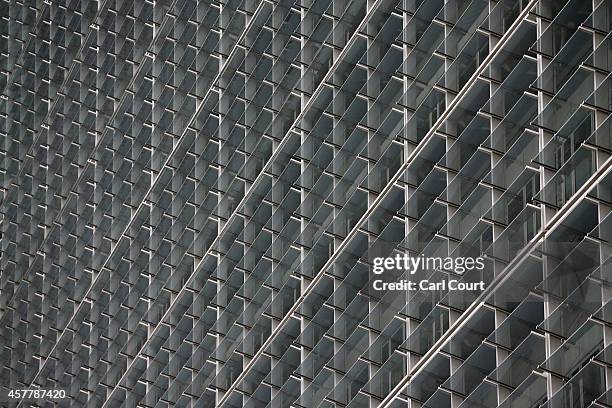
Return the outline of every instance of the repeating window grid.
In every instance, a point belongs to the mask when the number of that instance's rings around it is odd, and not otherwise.
[[[497,207],[497,217],[487,218],[486,216],[481,216],[482,218],[477,225],[483,224],[488,230],[492,225],[493,235],[497,241],[500,241],[495,245],[502,246],[504,239],[507,239],[505,232],[511,226],[508,225],[510,220],[507,220],[509,215],[505,214],[510,211],[510,204],[516,205],[517,200],[522,201],[517,204],[525,207],[524,210],[516,216],[515,224],[523,226],[525,231],[529,230],[529,219],[534,218],[530,216],[525,218],[524,213],[528,212],[525,210],[530,209],[533,212],[535,205],[525,202],[525,197],[533,193],[526,190],[516,191],[519,188],[519,181],[521,178],[531,180],[533,171],[539,171],[544,174],[544,179],[547,183],[543,183],[545,186],[560,184],[556,180],[555,170],[559,170],[557,174],[564,175],[560,167],[558,160],[552,168],[550,175],[545,173],[547,169],[545,166],[547,164],[534,162],[531,167],[526,168],[526,171],[521,174],[517,179],[517,173],[511,171],[512,177],[497,178],[492,175],[489,180],[485,180],[488,177],[480,176],[479,179],[483,179],[476,183],[477,186],[484,186],[484,193],[480,193],[479,202],[485,203],[492,200],[495,203],[493,214],[496,214],[495,207]],[[546,117],[546,109],[552,109],[557,100],[563,98],[563,107],[569,107],[575,111],[576,109],[587,110],[593,116],[597,124],[604,124],[599,126],[606,126],[607,114],[606,106],[609,103],[596,95],[588,96],[590,92],[597,92],[597,90],[607,88],[606,75],[599,72],[592,73],[589,69],[582,70],[586,80],[582,79],[578,83],[587,84],[586,90],[582,93],[585,96],[576,96],[576,94],[569,94],[569,96],[558,96],[554,94],[549,97],[540,89],[533,89],[538,92],[540,98],[544,98],[547,102],[553,102],[547,105],[539,114],[538,119],[532,123],[542,135],[547,132],[549,137],[543,139],[546,143],[542,142],[542,139],[539,142],[542,147],[542,151],[558,151],[557,144],[552,137],[552,133],[557,131],[550,131],[551,128],[542,125],[542,121],[550,120]],[[431,225],[428,224],[427,218],[438,211],[439,214],[445,213],[446,215],[443,219],[453,220],[452,216],[464,210],[456,203],[464,201],[459,199],[466,198],[461,196],[466,193],[461,193],[467,189],[464,187],[474,184],[473,175],[466,171],[466,176],[461,175],[462,168],[469,167],[470,161],[466,163],[454,162],[449,157],[446,157],[446,164],[441,164],[441,162],[430,168],[431,173],[423,178],[426,181],[430,178],[435,180],[434,176],[429,176],[437,172],[443,179],[446,178],[449,188],[445,192],[447,197],[445,199],[437,199],[432,208],[421,215],[416,217],[409,216],[408,213],[411,210],[409,207],[401,210],[407,215],[402,225],[406,225],[402,227],[406,232],[418,231],[420,224],[423,224],[425,230],[431,229]],[[491,170],[500,169],[498,173],[505,173],[512,165],[517,162],[516,157],[512,155],[516,153],[517,144],[531,136],[533,137],[533,130],[527,131],[516,139],[512,136],[500,146],[484,146],[478,149],[472,149],[473,146],[467,148],[470,150],[475,150],[477,154],[474,157],[480,158],[481,156],[486,159],[483,162],[490,162],[489,169]],[[405,324],[409,327],[412,326],[411,334],[413,331],[423,330],[423,332],[431,331],[437,333],[439,331],[435,329],[435,322],[445,316],[447,320],[451,320],[443,325],[444,328],[448,328],[449,324],[456,320],[462,309],[456,309],[455,305],[441,303],[432,310],[432,312],[426,316],[424,321],[410,316],[408,313],[403,315],[406,323],[404,324],[404,320],[398,323],[397,318],[391,320],[395,323],[395,330],[398,326],[401,334]],[[324,307],[319,311],[318,315],[321,316],[329,313],[330,310],[335,322],[340,319],[347,312],[347,309],[336,305],[335,301],[328,302],[324,298],[334,290],[341,290],[341,286],[344,282],[340,275],[327,272],[329,274],[324,277],[325,284],[320,284],[322,288],[328,287],[317,295],[321,296],[320,301],[313,298],[312,302],[315,305],[319,304]],[[451,374],[459,378],[462,371],[469,369],[465,367],[470,367],[469,362],[478,359],[469,357],[475,354],[457,357],[452,352],[448,351],[449,355],[443,355],[434,361],[432,370],[428,373],[442,379],[445,374],[448,378]],[[597,158],[595,168],[602,168],[606,164],[606,151],[601,149],[605,149],[606,143],[605,134],[603,138],[595,137],[589,138],[589,141],[575,142],[581,145],[574,151],[570,148],[569,156],[565,156],[565,151],[562,150],[561,160],[568,160],[566,157],[571,158],[580,154],[584,150],[592,158],[594,155]],[[441,383],[438,391],[432,390],[432,394],[428,398],[434,398],[429,402],[435,405],[436,401],[445,401],[449,394],[453,407],[459,405],[463,401],[463,398],[467,397],[467,393],[455,390],[455,387],[452,382]],[[348,393],[342,391],[348,382],[341,382],[344,374],[342,371],[334,367],[326,367],[326,369],[333,371],[334,375],[334,384],[337,384],[338,392],[334,392],[333,396],[330,395],[326,397],[325,404],[342,404],[343,406],[346,403],[340,402],[342,398],[352,397],[354,392],[348,391]],[[452,147],[460,144],[455,142],[455,139],[460,136],[462,132],[457,132],[457,123],[460,128],[470,129],[465,127],[458,118],[455,123],[448,123],[453,126],[446,126],[444,131],[440,130],[441,133],[438,138],[441,141],[437,143],[446,144],[450,154]],[[313,149],[306,144],[307,139],[304,135],[306,133],[302,132],[300,152],[299,156],[296,157],[293,153],[289,163],[299,163],[303,174],[311,165],[313,169],[317,166],[312,164],[317,162],[305,157],[310,157],[308,154],[313,154],[308,151]],[[406,195],[408,201],[408,197],[419,196],[419,187],[426,183],[410,183],[414,181],[413,175],[411,174],[403,179],[410,180],[411,182],[403,182],[398,185],[401,195]],[[382,227],[380,219],[368,223],[367,228],[362,228],[361,232],[366,240],[376,242],[377,237],[384,233],[384,230],[378,231]],[[380,369],[380,363],[365,357],[362,357],[359,361],[362,367],[357,367],[355,373],[363,372],[363,367],[365,367],[365,372],[369,373],[366,378],[372,377],[374,373],[382,373]],[[329,251],[328,257],[337,249],[339,249],[341,243],[344,238],[343,235],[327,231],[323,237],[327,237],[325,240],[330,242],[328,245],[323,245],[321,249],[327,248],[326,251]],[[502,116],[512,113],[512,111],[504,112],[503,106],[501,107],[503,115],[497,115],[493,112],[483,111],[477,113],[479,117],[491,120],[491,128],[499,129],[500,122],[502,128],[504,127]],[[313,342],[313,346],[319,349],[324,349],[326,345],[333,345],[333,348],[339,348],[344,340],[342,338],[332,334],[327,334],[321,338],[320,342]],[[492,383],[496,384],[498,395],[511,396],[515,395],[521,387],[517,384],[510,388],[517,388],[511,392],[506,384],[503,384],[496,379],[487,378],[488,381],[482,384],[484,386],[485,383],[488,387]],[[606,201],[590,199],[589,203],[585,202],[583,206],[590,208],[594,206],[597,208],[601,221],[604,222],[606,218],[602,214],[607,214],[610,211]],[[272,222],[275,219],[281,222],[281,226],[286,215],[279,217],[285,210],[279,211],[282,205],[277,204],[280,201],[279,199],[268,200],[268,205],[272,209],[268,210],[272,214]],[[591,370],[590,372],[598,372],[598,367],[606,367],[606,362],[601,359],[605,359],[605,356],[586,366],[577,373],[572,373],[572,377],[567,377],[568,380],[575,376],[585,375],[586,370]],[[488,253],[497,267],[495,269],[501,271],[513,256],[509,256],[505,251],[503,257],[496,256],[500,253],[493,250],[493,253]],[[289,351],[281,356],[277,352],[267,351],[264,353],[264,360],[267,359],[272,361],[276,364],[283,362],[283,358],[286,357],[291,367],[292,358]],[[304,322],[315,321],[305,315],[300,314],[287,323],[289,328],[296,328],[295,325],[297,323],[299,327],[301,321],[302,328],[300,330],[307,331],[308,327],[314,327],[314,324],[309,324],[304,328]],[[171,190],[172,201],[177,203],[177,206],[172,205],[170,217],[178,217],[181,211],[184,200],[176,197],[177,192]],[[489,316],[495,312],[496,320],[498,317],[501,322],[505,314],[511,314],[515,311],[505,310],[503,308],[493,307],[492,309],[490,306],[485,308],[486,311],[483,313]],[[406,347],[402,349],[401,347],[397,347],[400,352],[403,352],[402,361],[406,360],[406,357],[418,359],[423,354],[413,349],[414,346]],[[275,390],[273,393],[280,402],[282,400],[286,401],[284,395],[282,395],[281,387],[276,379],[273,382],[265,381],[262,384],[269,386]],[[146,385],[145,388],[151,388],[150,394],[147,394],[147,402],[153,404],[157,399],[161,391],[153,391],[153,380],[143,380]],[[381,337],[378,337],[379,330],[373,327],[365,326],[365,333],[368,334],[368,343],[371,343],[373,348],[376,341]],[[442,246],[450,248],[457,246],[456,239],[457,233],[446,235],[441,237]],[[371,197],[370,201],[373,201],[377,197],[377,190],[369,187],[376,185],[376,178],[369,177],[368,181],[372,180],[375,184],[369,184],[361,188],[361,190]],[[246,258],[247,247],[252,248],[253,245],[250,240],[244,241],[238,238],[234,247],[241,248],[238,252],[242,254],[241,256]],[[300,180],[297,190],[301,192],[301,200],[304,201],[308,198],[314,196],[311,192],[311,187],[305,187]],[[422,394],[414,395],[414,390],[406,390],[406,394],[402,394],[400,398],[407,401],[408,396],[422,402],[425,402],[422,388],[419,391]],[[587,279],[582,285],[591,285],[596,291],[596,288],[601,288],[602,284],[605,286],[605,282],[602,283],[601,279],[594,276]],[[234,369],[241,370],[240,359],[226,362],[225,360],[217,360],[214,363],[215,366],[225,364],[226,365],[220,370],[223,373],[223,368],[230,367],[231,364],[237,364]],[[495,351],[500,364],[502,361],[511,361],[503,359],[507,356],[503,353],[513,355],[514,351],[506,350],[495,345]],[[540,199],[545,210],[552,210],[554,212],[563,206],[564,202],[558,202],[556,206],[552,202]],[[282,310],[287,306],[279,305],[281,313],[273,313],[268,315],[268,320],[271,318],[270,325],[273,329],[278,322],[280,322],[280,317],[275,316],[282,316]],[[228,378],[222,378],[222,381],[215,384],[224,384],[224,385],[215,385],[213,389],[218,391],[226,391],[229,377],[229,384],[231,384],[233,375],[231,373]],[[231,312],[227,309],[227,306],[223,306],[213,303],[216,315],[215,319],[219,318]],[[308,353],[305,354],[304,351],[307,350],[313,352],[313,347],[303,344],[292,346],[292,350],[297,350],[301,353],[301,357],[308,356]],[[292,375],[300,377],[300,380],[304,389],[310,383],[312,382],[313,376],[292,373]],[[321,145],[325,147],[318,151],[330,150],[336,153],[342,149],[340,144],[336,144],[335,140],[333,143]],[[280,375],[279,379],[287,377],[287,373],[291,373],[291,370],[280,364],[275,368]],[[503,83],[497,84],[492,78],[485,78],[491,88],[488,90],[491,95],[495,95],[494,91],[499,85],[503,87]],[[217,289],[226,288],[229,286],[227,280],[215,277],[214,282]],[[400,142],[403,143],[404,148],[409,151],[414,146],[408,139],[401,139],[391,144],[393,147]],[[528,339],[539,344],[545,343],[541,340],[541,332],[532,332]],[[239,224],[253,226],[251,216],[244,217],[244,215],[240,215]],[[490,344],[484,343],[474,353],[486,353],[491,351],[492,347]],[[277,235],[283,235],[278,233],[278,230],[273,227],[267,230],[261,236],[274,237]],[[454,95],[443,88],[437,90],[442,92],[447,104],[453,99]],[[287,188],[283,186],[286,180],[282,180],[282,177],[270,175],[269,179],[272,185],[277,184],[279,180],[283,182],[281,185],[283,189]],[[334,114],[330,114],[334,129],[340,127],[341,118],[338,118],[334,111]],[[311,222],[301,215],[294,217],[300,219],[302,230],[306,230],[306,227]],[[341,205],[335,204],[335,201],[331,204],[332,212],[336,216],[341,214]],[[570,386],[563,387],[563,384],[558,382],[556,386],[561,392],[557,394],[553,398],[563,398],[563,391]],[[539,370],[529,378],[536,378],[538,382],[542,381],[543,375],[546,375],[545,372]],[[362,133],[369,134],[368,139],[372,138],[372,129],[375,127],[365,126],[362,125]],[[77,233],[68,234],[68,240],[76,240],[78,236],[82,235],[84,230],[80,229]],[[268,256],[267,258],[273,265],[280,265],[279,256]],[[371,172],[376,169],[376,164],[368,160],[366,155],[362,160],[365,160]],[[123,309],[128,309],[127,314],[129,319],[133,322],[138,320],[136,317],[137,315],[130,316],[131,310],[129,305],[125,307],[122,306]],[[216,253],[224,259],[227,258],[232,250],[223,250]],[[545,303],[548,306],[557,303],[548,297],[549,294],[544,293]],[[299,277],[301,286],[303,287],[305,282],[308,282],[311,279],[304,274]],[[162,399],[162,401],[167,403],[174,401],[179,394],[173,394],[167,397],[170,399]],[[178,245],[179,235],[174,235],[169,238],[171,244]],[[446,19],[442,23],[447,31],[452,23],[448,21],[448,14],[443,17]],[[298,245],[299,252],[304,252],[313,247],[300,244]],[[274,296],[277,300],[283,298],[276,287],[270,287],[274,293],[278,293]],[[360,399],[364,395],[373,397],[371,392],[364,390],[358,394]],[[162,374],[162,376],[174,380],[176,379],[176,373]],[[375,103],[367,95],[363,99],[368,106]],[[286,339],[280,338],[277,343],[285,348],[287,343]],[[475,219],[479,218],[478,213],[486,211],[481,206],[476,206],[479,211],[475,213]],[[249,278],[249,269],[243,269],[244,281]],[[551,341],[552,337],[546,337],[546,343],[562,342],[565,339]],[[533,98],[528,95],[524,98],[519,99],[519,102],[528,102]],[[432,163],[434,163],[442,158],[438,154],[435,150],[432,152],[433,157],[438,157]],[[369,77],[373,73],[367,64],[364,68]],[[153,333],[151,325],[145,321],[149,335]],[[434,324],[434,328],[423,330],[426,321],[427,324]],[[76,215],[76,213],[70,211],[65,221],[70,222],[70,217]],[[459,188],[454,191],[452,195],[450,191],[453,184],[458,184]],[[600,99],[600,106],[591,105],[591,101]],[[336,176],[331,173],[334,186],[338,185]],[[168,325],[169,329],[177,330],[171,323],[162,323],[162,325]],[[136,400],[141,397],[140,391],[137,390],[131,394],[136,394]],[[371,48],[371,42],[373,40],[369,37],[366,34],[365,41],[367,41]],[[573,181],[573,186],[571,187],[577,190],[579,188],[579,183]],[[139,261],[130,258],[122,258],[127,259],[127,263],[134,263]],[[170,341],[177,344],[177,337],[169,336]],[[171,353],[176,353],[176,346],[167,348]],[[537,15],[535,18],[545,21],[546,18],[543,15]],[[444,56],[443,59],[452,66],[452,60],[449,61],[449,57]],[[334,94],[334,99],[339,96],[335,87],[332,88]],[[361,376],[358,374],[355,377],[351,377],[352,381],[358,381]],[[126,329],[127,333],[131,335],[135,333],[129,327]],[[250,300],[248,296],[236,303],[241,303]],[[170,233],[178,234],[181,225]],[[163,390],[164,386],[167,388],[168,384],[164,385],[164,380],[161,381],[161,388],[159,390]],[[548,266],[549,260],[546,256],[543,263],[544,265]],[[215,337],[225,336],[222,332],[216,332]],[[575,104],[566,103],[573,97],[576,102]],[[142,365],[140,361],[134,365],[136,370]],[[537,11],[547,16],[549,10]],[[302,290],[294,287],[293,293],[299,293]],[[594,83],[597,88],[589,87],[588,82]],[[429,109],[435,112],[435,105],[429,105]],[[147,283],[151,284],[151,275],[147,276]],[[144,251],[151,257],[153,252],[149,250]],[[218,346],[222,344],[219,340],[212,343]],[[522,239],[529,239],[529,231],[526,236],[524,234]],[[29,196],[25,196],[25,200],[31,200],[32,193]],[[172,301],[172,296],[175,295],[171,289],[169,296]],[[562,46],[555,46],[557,51],[564,48]],[[501,134],[501,132],[496,133],[502,137],[502,140],[507,136]],[[468,232],[468,238],[466,238],[466,242],[470,237],[475,235]],[[418,186],[413,196],[412,191],[414,188],[413,186]],[[495,40],[493,35],[489,39],[489,43]],[[138,273],[132,275],[134,279],[138,279]],[[65,286],[68,283],[62,282],[58,287]],[[245,330],[250,327],[243,325],[241,330]],[[207,391],[207,398],[212,398],[210,392]],[[408,114],[413,113],[405,107],[405,111]],[[258,237],[257,234],[251,231],[251,236]],[[185,302],[183,307],[187,308],[190,303]],[[85,189],[91,189],[91,186],[79,187]],[[218,267],[219,270],[214,273],[220,274],[219,271],[225,268]],[[545,328],[537,328],[549,334]],[[193,380],[193,368],[189,369]],[[189,317],[192,319],[196,318],[194,316],[198,316],[197,313]],[[187,287],[190,295],[192,291],[189,285]],[[593,136],[602,136],[594,131]],[[178,169],[171,165],[172,172]],[[409,80],[409,77],[403,76],[404,81]],[[153,362],[147,362],[147,367],[150,364],[154,366]],[[181,357],[178,355],[175,361],[179,361]],[[383,378],[385,376],[377,374],[378,378]],[[436,121],[429,118],[430,124]],[[511,126],[514,123],[510,120],[507,120]],[[90,209],[85,211],[91,211],[91,206],[88,207],[86,203],[85,206]],[[130,353],[125,354],[129,361]],[[131,235],[127,235],[131,241],[133,239]],[[359,301],[356,300],[353,304],[358,305]],[[187,324],[185,327],[193,327],[191,324]],[[564,144],[561,144],[561,149],[565,149]],[[183,185],[190,185],[190,180]],[[465,213],[473,214],[468,209]],[[466,246],[473,245],[468,241]],[[574,78],[581,75],[575,73]],[[590,101],[583,103],[582,101],[586,99]],[[245,155],[237,149],[237,153]],[[28,235],[34,234],[32,229]],[[289,381],[287,384],[296,378],[286,380]],[[264,225],[260,223],[254,223],[260,226]],[[252,238],[254,243],[258,238]],[[74,260],[74,255],[68,257]],[[601,258],[604,263],[607,258]],[[402,312],[396,312],[402,317]],[[344,230],[343,226],[339,228],[341,231]],[[499,200],[490,197],[499,197]],[[270,238],[261,238],[268,241]],[[243,395],[252,395],[247,392]],[[146,229],[149,234],[151,229]],[[407,13],[404,14],[405,19],[407,17]],[[301,97],[304,97],[304,93],[301,93]],[[368,120],[372,120],[368,114]],[[568,178],[562,178],[563,182]],[[603,301],[608,299],[604,296]],[[605,182],[602,182],[605,189]],[[498,397],[501,403],[502,398]],[[594,38],[597,33],[593,33]],[[524,163],[519,159],[519,163]],[[450,370],[444,366],[449,366]],[[238,390],[242,394],[244,391]],[[505,206],[508,210],[504,211]],[[575,89],[569,88],[575,92]],[[316,153],[313,159],[316,159]],[[32,250],[35,250],[35,247],[32,247]],[[301,260],[305,262],[306,258]],[[179,284],[177,287],[183,287]],[[147,305],[150,301],[147,299]],[[549,360],[554,357],[550,356]],[[93,393],[90,389],[88,392]],[[402,45],[407,48],[407,45]],[[447,153],[447,156],[452,156]],[[337,226],[334,224],[334,229]],[[539,228],[534,228],[533,231]],[[273,238],[272,241],[277,241]],[[131,282],[128,285],[135,283]],[[193,291],[194,294],[198,291]],[[227,310],[227,313],[222,313]],[[541,352],[538,357],[541,357]],[[376,96],[378,93],[374,92]],[[589,174],[587,171],[587,178]],[[413,226],[411,224],[417,223]],[[66,244],[67,241],[62,242]],[[440,211],[436,210],[437,207]],[[386,220],[384,217],[381,219]],[[193,346],[197,343],[194,342]],[[376,377],[372,378],[373,381]],[[554,13],[550,13],[552,16]],[[529,65],[529,61],[526,64]],[[491,103],[494,101],[491,99]],[[219,146],[223,144],[219,143]],[[528,144],[530,147],[532,144]],[[181,184],[175,184],[178,186]],[[457,191],[460,193],[457,195]],[[283,246],[287,246],[285,243]],[[70,274],[68,274],[70,280]],[[580,295],[580,291],[577,296]],[[597,305],[597,301],[594,304]],[[374,309],[371,312],[374,313]],[[75,353],[76,350],[71,353]],[[146,357],[148,360],[150,357]],[[415,382],[419,382],[415,379]],[[528,149],[527,152],[531,151]],[[419,338],[419,336],[414,337]]]

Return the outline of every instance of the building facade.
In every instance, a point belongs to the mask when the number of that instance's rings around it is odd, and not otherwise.
[[[612,407],[612,138],[610,115],[612,108],[612,1],[597,0],[1,0],[0,9],[0,389],[5,406],[118,407],[470,408],[581,407]],[[419,290],[372,293],[372,255],[484,258],[484,269],[458,273],[433,268],[427,279],[484,282],[484,290]],[[11,389],[65,390],[65,398],[9,399]]]

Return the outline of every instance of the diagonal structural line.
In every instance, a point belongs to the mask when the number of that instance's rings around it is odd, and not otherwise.
[[[420,373],[426,366],[442,349],[451,338],[455,334],[474,316],[480,307],[512,274],[540,243],[555,230],[574,209],[580,205],[591,189],[604,179],[609,173],[612,168],[612,157],[609,157],[602,165],[568,201],[535,236],[504,269],[491,283],[470,305],[465,312],[460,315],[456,321],[415,365],[413,369],[409,372],[387,396],[379,406],[379,408],[387,408],[409,383],[412,378]]]
[[[121,106],[129,94],[127,91],[132,87],[145,64],[142,62],[147,58],[146,54],[153,46],[161,34],[162,30],[160,29],[147,49],[147,51],[143,54],[143,58],[139,64],[137,70],[126,87],[123,95],[119,101],[117,107]],[[89,160],[87,160],[83,169],[73,184],[67,196],[69,197],[73,191],[82,181],[86,173],[86,169],[90,164]],[[34,148],[38,143],[41,133],[38,133],[38,136],[32,145],[26,156],[26,160],[24,160],[24,164],[20,169],[20,171],[16,177],[17,178],[21,177],[27,167],[25,164],[28,155],[30,155]],[[61,218],[66,210],[69,198],[68,197],[63,207],[60,208],[50,224],[52,225],[57,220]],[[88,158],[94,157],[101,145],[101,142],[106,134],[106,129],[102,134],[100,141],[92,150]],[[18,287],[13,294],[10,299],[7,300],[6,305],[7,308],[12,305],[18,293],[19,287]],[[44,247],[51,236],[50,232],[44,238],[38,247],[39,250]],[[118,109],[115,109],[106,124],[113,122],[118,113]],[[35,264],[33,261],[22,276],[28,276]],[[165,24],[170,15],[166,14],[160,26],[161,27]],[[173,3],[170,5],[170,9],[175,6],[178,0],[173,0]],[[3,316],[2,305],[0,305],[0,320]],[[6,202],[0,202],[0,211],[2,211],[3,206]],[[59,102],[57,97],[52,108],[53,109],[58,102]],[[68,76],[62,86],[62,89],[68,81]],[[46,120],[51,113],[51,109],[45,119]],[[4,198],[6,198],[8,194],[5,194]],[[19,279],[14,279],[21,281],[21,276]]]
[[[250,187],[229,217],[221,231],[215,238],[192,273],[181,288],[176,295],[175,300],[179,298],[197,271],[211,253],[211,249],[215,248],[219,242],[221,236],[225,234],[229,228],[233,220],[237,215],[239,210],[247,201],[255,190],[256,185],[263,180],[265,174],[274,161],[280,154],[288,142],[288,138],[285,136],[276,148],[264,167],[253,182]],[[362,31],[378,7],[385,0],[376,0],[374,4],[370,7],[363,20],[352,35],[334,63],[327,72],[300,113],[296,118],[294,122],[286,133],[287,134],[297,127],[307,111],[311,108],[317,96],[322,92],[325,82],[328,82],[331,77],[348,52],[357,37],[359,32]],[[124,374],[111,392],[111,395],[117,387],[126,378],[128,371],[139,357],[143,350],[147,347],[157,331],[164,321],[169,315],[175,303],[172,302],[147,340],[140,349]]]
[[[381,203],[383,199],[425,147],[434,136],[435,132],[454,111],[462,99],[466,96],[473,85],[510,39],[529,12],[538,0],[531,0],[508,30],[502,37],[480,66],[476,70],[472,76],[449,104],[449,107],[445,110],[390,180],[366,211],[329,259],[321,268],[319,272],[313,279],[297,300],[289,309],[272,333],[260,347],[240,374],[227,390],[216,406],[221,407],[255,364],[265,349],[269,347],[276,336],[285,326],[293,314],[304,301],[309,294],[314,290],[315,286],[324,276],[323,272],[330,268],[343,250],[347,247],[349,242],[357,233],[360,227],[376,209]]]
[[[101,271],[92,282],[83,299],[75,309],[75,311],[69,320],[62,332],[57,338],[57,340],[42,364],[40,369],[33,379],[32,384],[38,378],[47,362],[52,355],[56,348],[60,343],[62,338],[76,317],[82,304],[89,295],[102,274]],[[219,71],[212,82],[200,105],[196,110],[189,122],[193,121],[199,113],[215,84],[226,69],[233,54],[239,48],[235,47],[230,54],[223,67]],[[252,23],[259,12],[263,9],[263,5],[270,2],[267,0],[262,0],[253,14],[249,23],[245,26],[241,35],[238,39],[238,42],[242,40],[250,28]],[[161,168],[164,169],[173,158],[175,152],[181,141],[187,133],[187,128],[186,128]],[[160,170],[155,180],[151,184],[144,197],[148,196],[157,183],[162,173]],[[118,243],[109,254],[105,262],[100,271],[106,268],[107,263],[111,258],[115,250],[119,246]],[[132,225],[135,219],[133,216],[121,235],[120,239],[124,237],[129,229]],[[138,213],[146,201],[144,198],[136,210],[134,214]]]

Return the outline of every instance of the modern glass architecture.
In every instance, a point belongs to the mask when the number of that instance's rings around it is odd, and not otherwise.
[[[612,72],[612,1],[601,0],[0,0],[0,406],[120,407],[475,408],[608,408],[612,406]],[[486,267],[461,274],[433,268],[427,278],[486,283],[482,291],[419,290],[373,293],[370,289],[373,253],[383,256],[482,257]],[[66,398],[9,399],[9,391],[35,388],[66,391]]]

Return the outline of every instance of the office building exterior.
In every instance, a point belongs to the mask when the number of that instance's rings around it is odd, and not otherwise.
[[[612,401],[612,134],[611,130],[612,2],[605,0],[99,0],[1,0],[0,5],[0,386],[3,406],[126,407],[462,408],[475,407],[611,407]],[[485,268],[462,273],[434,268],[425,277],[432,281],[484,282],[484,290],[440,290],[372,291],[372,258],[399,255],[447,258],[480,257]],[[65,398],[9,399],[11,389],[65,390]]]

